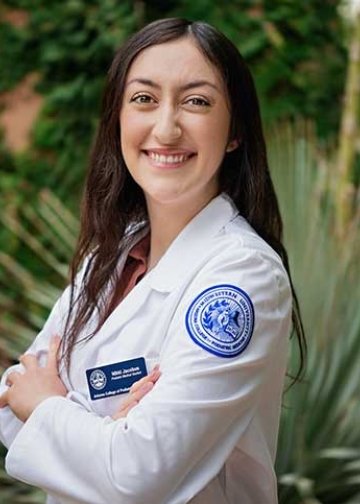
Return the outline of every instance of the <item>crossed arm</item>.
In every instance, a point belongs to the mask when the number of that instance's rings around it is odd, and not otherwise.
[[[57,396],[66,396],[68,391],[59,376],[58,371],[58,356],[61,338],[55,335],[50,341],[47,362],[45,366],[41,367],[35,354],[26,354],[20,357],[20,362],[23,366],[25,371],[22,373],[15,371],[9,373],[6,382],[9,388],[0,396],[0,408],[9,406],[19,420],[25,423],[34,410],[41,402],[50,397]],[[160,375],[159,367],[155,367],[151,373],[133,384],[131,388],[128,396],[123,402],[119,410],[111,417],[116,420],[127,416],[128,412],[153,388]]]
[[[251,268],[244,268],[235,250],[235,264],[230,263],[228,258],[215,270],[210,263],[211,273],[199,276],[181,301],[168,329],[169,334],[160,359],[162,376],[155,388],[156,376],[132,390],[126,410],[131,409],[131,395],[136,402],[144,395],[144,388],[153,389],[124,420],[124,410],[116,413],[113,418],[102,418],[88,410],[86,406],[62,397],[66,392],[58,382],[56,361],[57,349],[54,342],[45,370],[39,370],[39,366],[31,358],[21,359],[23,374],[10,372],[6,378],[10,386],[0,399],[2,405],[7,405],[25,421],[14,437],[15,428],[4,431],[11,444],[7,460],[7,471],[14,477],[43,488],[51,494],[81,502],[107,503],[120,500],[124,504],[139,502],[187,502],[211,481],[219,472],[238,441],[246,432],[255,414],[259,400],[269,379],[271,370],[284,365],[291,304],[285,279],[261,260],[255,262],[251,255]],[[252,298],[257,316],[257,322],[251,344],[244,353],[233,359],[222,359],[199,346],[190,338],[184,325],[184,314],[197,294],[218,283],[220,278],[222,282],[231,281],[247,290]],[[22,411],[17,408],[26,387],[31,391],[39,386],[41,394]],[[62,321],[54,316],[36,346],[48,349],[45,336],[56,332]],[[55,385],[51,390],[42,388],[44,380]],[[33,457],[40,450],[43,457]]]

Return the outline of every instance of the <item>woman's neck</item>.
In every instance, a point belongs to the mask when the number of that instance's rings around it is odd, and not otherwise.
[[[148,262],[148,271],[150,271],[157,263],[173,241],[191,220],[196,215],[205,207],[212,198],[207,198],[203,200],[194,199],[185,202],[183,201],[179,204],[164,204],[152,201],[147,201],[148,212],[150,224],[151,234],[150,252]]]

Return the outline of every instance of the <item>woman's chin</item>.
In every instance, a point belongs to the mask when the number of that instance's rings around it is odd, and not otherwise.
[[[177,205],[181,203],[185,199],[187,195],[177,189],[161,189],[159,190],[153,191],[145,193],[146,199],[148,204],[165,205]]]

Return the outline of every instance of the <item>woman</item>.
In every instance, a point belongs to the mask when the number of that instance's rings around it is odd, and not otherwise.
[[[0,420],[2,441],[8,446],[7,470],[12,476],[47,490],[51,503],[193,504],[272,504],[277,502],[274,462],[291,315],[303,349],[303,334],[281,237],[282,222],[268,169],[258,104],[252,78],[235,46],[208,24],[167,18],[146,26],[118,51],[110,68],[99,130],[91,158],[83,206],[81,235],[72,265],[72,282],[55,306],[45,326],[17,368],[10,369],[3,378]],[[62,357],[59,377],[57,370],[58,339],[50,339],[55,334],[61,335]]]

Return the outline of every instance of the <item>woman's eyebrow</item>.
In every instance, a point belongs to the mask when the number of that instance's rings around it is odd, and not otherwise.
[[[216,90],[216,91],[220,92],[219,88],[214,84],[206,80],[196,80],[185,84],[179,87],[180,91],[183,91],[198,87],[205,86],[209,86]],[[135,82],[138,83],[152,87],[156,89],[160,89],[161,87],[160,85],[150,79],[142,78],[134,78],[129,81],[126,85],[126,87]]]

